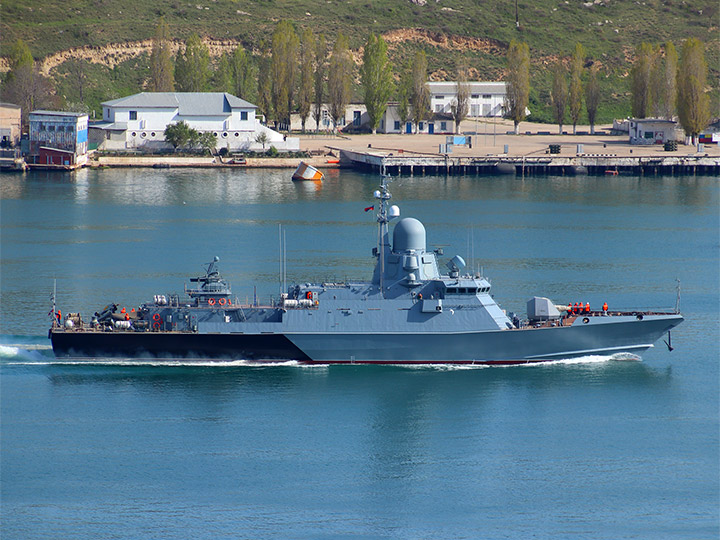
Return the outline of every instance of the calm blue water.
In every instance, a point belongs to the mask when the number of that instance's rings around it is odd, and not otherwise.
[[[443,245],[446,255],[461,254],[492,279],[495,295],[503,308],[522,313],[530,295],[622,307],[673,308],[676,277],[682,281],[681,309],[688,320],[673,332],[673,353],[660,343],[639,361],[620,362],[596,357],[532,367],[460,369],[454,368],[247,366],[78,365],[54,362],[46,334],[54,278],[61,310],[92,313],[111,301],[130,307],[159,294],[181,291],[185,277],[196,274],[216,254],[237,296],[268,296],[278,293],[278,223],[287,231],[288,280],[315,281],[369,277],[376,234],[372,213],[365,213],[378,178],[346,172],[333,174],[321,185],[291,183],[286,172],[168,171],[120,170],[0,176],[0,514],[3,540],[34,538],[268,538],[272,539],[565,538],[718,538],[720,497],[718,323],[720,251],[718,178],[707,177],[522,178],[418,177],[395,180],[390,188],[404,215],[420,218],[428,229],[428,244]]]

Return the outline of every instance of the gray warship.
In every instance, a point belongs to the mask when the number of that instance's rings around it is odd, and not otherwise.
[[[386,177],[376,191],[378,236],[372,252],[376,262],[371,282],[293,284],[267,305],[240,303],[218,271],[218,257],[206,266],[205,274],[191,279],[183,294],[159,294],[128,312],[111,303],[86,321],[80,313],[68,313],[62,318],[53,305],[53,321],[49,334],[55,356],[90,360],[117,356],[128,359],[203,360],[243,360],[260,363],[295,361],[310,364],[520,364],[552,361],[592,355],[641,354],[684,319],[677,309],[669,312],[592,310],[558,306],[545,297],[532,297],[527,303],[527,313],[522,317],[503,311],[491,294],[491,282],[478,274],[465,271],[466,263],[458,254],[448,261],[443,274],[439,260],[443,250],[426,249],[426,230],[419,220],[409,217],[400,219],[399,207],[388,204],[391,197]],[[390,223],[396,219],[391,240],[390,244]]]

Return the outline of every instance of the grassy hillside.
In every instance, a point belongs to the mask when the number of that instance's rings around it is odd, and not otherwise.
[[[697,37],[706,43],[707,59],[712,71],[708,80],[717,81],[720,71],[718,20],[720,9],[717,0],[594,0],[518,0],[520,29],[515,28],[515,5],[514,1],[444,0],[419,0],[340,0],[197,0],[190,2],[179,0],[126,0],[120,3],[113,0],[26,0],[22,2],[4,2],[0,8],[0,54],[15,40],[22,37],[38,59],[77,47],[118,44],[151,38],[159,16],[164,16],[174,37],[181,40],[195,32],[208,39],[241,41],[247,49],[258,50],[281,18],[293,20],[298,28],[309,27],[333,40],[339,30],[349,36],[352,48],[360,48],[370,31],[387,35],[393,61],[399,66],[418,47],[426,51],[433,80],[452,79],[455,64],[464,57],[480,79],[500,80],[503,76],[505,47],[514,37],[528,42],[531,48],[533,93],[531,107],[538,119],[550,119],[546,105],[549,80],[546,68],[559,57],[568,57],[578,41],[584,45],[592,59],[601,64],[605,99],[599,115],[603,121],[629,112],[627,75],[634,48],[642,41],[657,43],[672,39],[678,47],[686,37]],[[83,100],[96,110],[100,101],[140,90],[147,73],[147,54],[120,63],[88,64]],[[67,101],[77,101],[77,91],[67,67],[62,64],[51,72]],[[715,88],[712,101],[717,111],[718,93]]]

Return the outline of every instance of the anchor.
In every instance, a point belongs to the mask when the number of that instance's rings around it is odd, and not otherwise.
[[[671,344],[671,334],[669,330],[668,333],[668,340],[663,340],[666,345],[667,346],[669,351],[673,351],[674,349]]]

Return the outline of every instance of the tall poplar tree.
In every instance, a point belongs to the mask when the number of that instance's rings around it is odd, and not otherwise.
[[[636,52],[636,58],[631,73],[632,107],[632,113],[635,118],[646,118],[651,110],[651,73],[655,52],[653,46],[648,43],[641,43]]]
[[[459,133],[461,122],[467,117],[469,110],[470,93],[467,74],[467,67],[464,62],[461,62],[456,71],[457,86],[456,95],[451,104],[451,113],[453,117],[455,125],[455,133]]]
[[[299,40],[291,23],[285,20],[280,20],[272,37],[271,71],[272,103],[276,119],[290,126],[290,115],[292,111],[297,87],[298,58]]]
[[[313,63],[315,54],[316,40],[311,28],[304,28],[300,42],[300,82],[297,101],[298,103],[298,110],[302,124],[302,131],[305,132],[306,122],[310,114],[313,101],[314,78]]]
[[[710,120],[709,97],[705,91],[707,80],[707,66],[704,56],[704,44],[696,38],[687,38],[681,50],[677,80],[677,103],[679,120],[687,136],[692,138],[692,144],[696,142],[697,136],[708,124]]]
[[[213,76],[214,90],[221,92],[233,93],[235,85],[230,53],[224,53],[219,59]]]
[[[201,92],[206,91],[210,78],[210,62],[208,49],[197,34],[192,34],[188,39],[183,50],[178,52],[176,59],[175,72],[176,85],[180,91],[187,92]]]
[[[249,102],[254,103],[257,98],[258,75],[256,66],[250,54],[249,55],[240,43],[232,54],[231,64],[233,75],[234,87],[232,93],[237,96]]]
[[[523,42],[519,42],[513,39],[510,44],[507,55],[507,70],[505,108],[506,116],[513,120],[515,134],[519,133],[519,123],[525,119],[527,106],[529,101],[530,80],[529,73],[530,58],[528,45]]]
[[[585,98],[586,108],[590,125],[591,134],[594,134],[595,121],[600,99],[600,90],[598,78],[598,70],[596,65],[593,65],[590,70],[586,86],[585,87]]]
[[[388,101],[393,93],[393,78],[387,52],[387,46],[383,38],[370,33],[363,54],[363,64],[361,70],[361,78],[364,91],[364,102],[366,106],[370,122],[371,132],[375,135],[380,122],[387,108]]]
[[[268,123],[273,116],[272,103],[272,93],[271,68],[270,44],[267,39],[263,39],[259,44],[260,55],[257,60],[258,71],[257,84],[257,105],[259,109],[265,117],[265,122]]]
[[[342,33],[338,33],[333,49],[329,64],[328,81],[328,92],[330,111],[332,117],[336,128],[345,114],[345,110],[349,102],[351,95],[351,89],[353,65],[353,61],[350,54],[348,40]]]
[[[152,92],[172,92],[175,86],[174,73],[174,69],[170,44],[169,29],[164,17],[160,17],[153,39],[150,60],[150,76],[149,87]]]
[[[670,120],[674,117],[676,111],[677,97],[678,53],[673,43],[669,41],[665,45],[665,57],[662,82],[662,91],[661,89],[662,105],[659,111],[659,116],[664,118]]]
[[[327,45],[325,36],[321,35],[316,39],[313,67],[313,84],[314,88],[313,115],[316,122],[316,131],[319,131],[321,123],[322,107],[324,103],[325,95],[325,89],[327,74]]]
[[[411,117],[416,126],[416,132],[419,132],[419,124],[429,118],[431,105],[429,89],[427,83],[427,58],[424,51],[416,51],[411,69],[412,91],[410,98],[410,109]]]
[[[559,133],[561,134],[564,121],[567,104],[568,94],[568,90],[566,78],[566,69],[559,60],[553,68],[553,77],[551,95],[551,105],[556,122],[559,127]]]
[[[568,98],[570,115],[573,126],[573,134],[576,134],[576,126],[579,120],[582,109],[582,99],[583,95],[582,78],[586,53],[584,48],[581,43],[576,43],[575,49],[571,61],[570,85]]]
[[[401,133],[406,133],[405,125],[410,119],[410,100],[412,93],[412,63],[411,60],[401,73],[398,89],[398,101],[397,112],[401,127]]]

